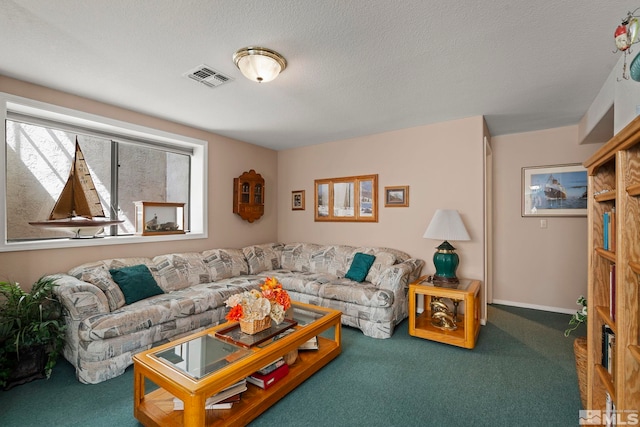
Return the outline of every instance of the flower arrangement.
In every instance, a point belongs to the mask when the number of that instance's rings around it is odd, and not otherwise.
[[[587,320],[587,301],[584,296],[580,296],[576,302],[577,305],[582,305],[582,309],[576,312],[571,318],[569,322],[570,327],[564,331],[565,338],[569,336],[571,332],[578,328],[581,323],[585,323]]]
[[[226,319],[232,321],[254,321],[263,319],[269,315],[278,325],[284,320],[286,311],[291,305],[290,297],[276,278],[267,278],[264,283],[260,288],[260,291],[256,290],[246,291],[242,293],[231,296],[225,301],[225,305],[231,308],[229,312],[226,316]]]

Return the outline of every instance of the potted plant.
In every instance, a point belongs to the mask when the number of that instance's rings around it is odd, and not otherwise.
[[[574,341],[574,351],[576,362],[576,367],[580,393],[583,408],[586,408],[587,382],[586,376],[587,354],[587,341],[586,337],[577,337]],[[579,325],[587,322],[587,299],[581,295],[575,303],[582,306],[571,318],[569,322],[570,327],[566,329],[564,333],[565,337],[569,336],[571,332],[577,329]]]
[[[44,277],[34,283],[30,291],[25,291],[16,282],[0,282],[0,385],[6,390],[12,387],[35,379],[49,377],[63,346],[65,326],[61,316],[62,305],[55,297],[53,290],[56,285],[54,278]]]

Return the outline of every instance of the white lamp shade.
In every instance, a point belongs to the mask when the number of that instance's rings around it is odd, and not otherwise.
[[[437,209],[423,237],[436,240],[455,241],[464,241],[471,240],[468,233],[457,210],[447,209]]]
[[[244,76],[250,80],[258,82],[268,82],[274,80],[286,67],[286,60],[276,52],[269,49],[256,47],[242,48],[234,55],[234,62]]]

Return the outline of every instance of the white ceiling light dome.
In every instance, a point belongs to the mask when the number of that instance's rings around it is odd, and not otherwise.
[[[233,60],[235,64],[246,78],[259,83],[264,82],[268,82],[275,79],[287,66],[287,62],[283,56],[273,50],[261,47],[248,47],[238,50],[233,56]]]

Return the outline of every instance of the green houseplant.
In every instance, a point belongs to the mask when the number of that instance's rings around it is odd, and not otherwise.
[[[62,305],[55,297],[53,290],[56,285],[55,279],[44,277],[34,283],[30,291],[25,291],[16,282],[0,282],[0,386],[6,389],[39,378],[49,377],[63,346],[65,326],[61,316]]]
[[[576,368],[582,405],[582,407],[586,409],[587,392],[587,375],[586,371],[587,365],[587,338],[583,336],[581,337],[577,337],[574,341],[574,352],[576,363]],[[575,303],[583,307],[571,316],[569,323],[569,327],[564,331],[564,336],[567,337],[582,324],[586,323],[588,318],[587,301],[585,297],[581,295]]]

